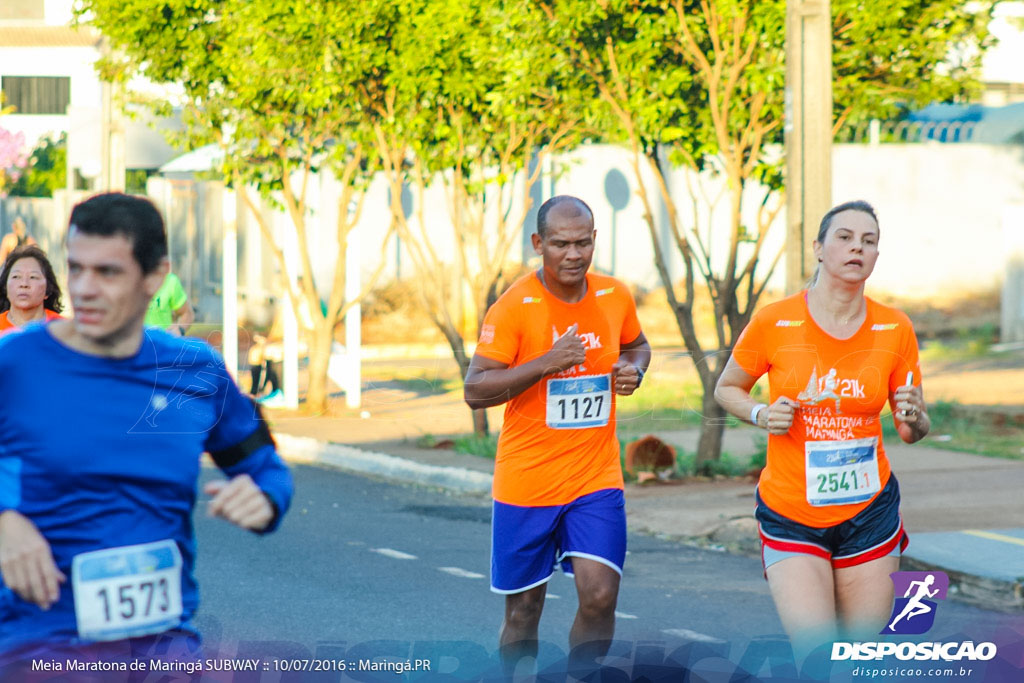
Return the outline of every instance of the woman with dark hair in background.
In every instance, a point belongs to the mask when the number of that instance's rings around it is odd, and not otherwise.
[[[52,267],[45,254],[37,245],[24,245],[13,249],[0,270],[0,332],[21,327],[30,322],[45,321],[60,317],[61,305],[61,292]]]

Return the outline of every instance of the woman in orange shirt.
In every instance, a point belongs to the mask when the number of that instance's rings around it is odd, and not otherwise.
[[[35,245],[24,245],[13,250],[0,271],[0,332],[21,327],[30,322],[48,320],[59,317],[61,310],[61,292],[52,267],[43,251]]]
[[[879,227],[872,205],[858,200],[837,206],[825,214],[813,247],[820,265],[809,288],[757,312],[740,337],[716,388],[716,400],[731,413],[769,431],[767,462],[758,484],[756,512],[767,580],[781,620],[797,651],[803,653],[840,635],[875,637],[887,622],[893,599],[892,573],[907,542],[899,511],[899,489],[883,447],[880,413],[888,401],[901,439],[910,444],[927,435],[930,425],[921,388],[916,337],[908,316],[864,296],[864,287],[878,257]],[[751,388],[764,373],[769,377],[770,406],[750,397]]]

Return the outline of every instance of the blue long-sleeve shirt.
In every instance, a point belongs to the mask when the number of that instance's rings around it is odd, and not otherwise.
[[[292,475],[276,453],[266,427],[252,401],[238,390],[217,353],[201,340],[177,338],[158,330],[147,329],[140,350],[130,358],[112,359],[82,354],[60,343],[40,324],[0,339],[0,510],[14,509],[31,520],[49,543],[58,568],[68,576],[57,603],[46,611],[19,598],[0,581],[0,652],[34,641],[79,641],[71,577],[73,557],[89,551],[171,540],[181,555],[181,618],[176,628],[187,631],[199,600],[193,572],[195,552],[191,515],[196,499],[201,453],[208,452],[229,478],[247,472],[275,506],[277,514],[266,531],[275,529],[289,505],[292,493]]]

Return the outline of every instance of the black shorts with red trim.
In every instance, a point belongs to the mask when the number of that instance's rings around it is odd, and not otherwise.
[[[834,568],[850,567],[889,555],[899,556],[910,542],[903,526],[899,509],[900,497],[899,486],[895,476],[890,473],[888,482],[868,506],[852,518],[834,526],[821,528],[807,526],[777,513],[768,507],[756,492],[755,516],[757,520],[762,547],[762,559],[765,568],[794,555],[811,555],[828,560]]]

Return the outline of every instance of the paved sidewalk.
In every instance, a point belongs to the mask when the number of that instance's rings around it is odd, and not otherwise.
[[[945,451],[926,445],[887,444],[887,450],[902,489],[902,514],[912,540],[901,568],[942,570],[951,576],[951,592],[960,600],[987,608],[1010,611],[1024,608],[1024,462]],[[448,450],[417,447],[415,439],[426,431],[413,420],[377,433],[399,434],[405,438],[376,442],[360,421],[352,418],[310,418],[275,416],[274,425],[282,454],[294,461],[317,463],[362,473],[488,496],[494,462]],[[737,553],[759,554],[756,526],[752,515],[754,480],[719,480],[627,485],[626,498],[630,529],[682,542],[716,545]],[[726,432],[726,451],[751,452],[756,429],[742,428]],[[461,422],[453,429],[445,429],[457,417],[435,412],[438,406],[430,406],[432,435],[456,430],[466,420],[464,411],[457,416]],[[659,434],[694,450],[698,436],[696,430]],[[410,397],[396,397],[408,416]],[[386,408],[378,411],[377,418],[389,419]]]

